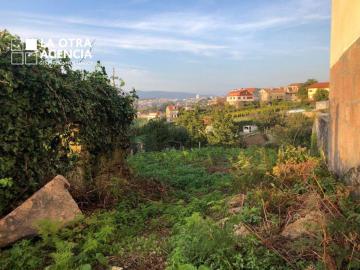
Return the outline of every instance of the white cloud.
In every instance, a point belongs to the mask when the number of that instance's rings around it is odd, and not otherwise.
[[[104,38],[100,40],[98,44],[109,47],[114,47],[123,49],[142,50],[157,50],[177,52],[188,52],[196,54],[205,55],[210,55],[216,51],[221,51],[227,48],[226,46],[222,45],[204,43],[196,41],[191,40],[181,39],[162,37],[158,37],[142,35],[133,35],[125,35],[114,38]]]
[[[200,10],[189,10],[181,12],[155,12],[145,16],[139,16],[133,17],[123,13],[121,17],[77,16],[51,15],[0,11],[0,24],[23,38],[88,38],[95,41],[94,54],[94,60],[101,58],[105,59],[110,55],[116,59],[122,61],[116,54],[140,51],[139,55],[146,55],[141,52],[171,52],[178,53],[174,62],[174,67],[181,58],[184,63],[179,69],[184,68],[185,62],[190,66],[197,62],[200,70],[203,66],[205,74],[207,68],[205,63],[221,63],[230,62],[229,59],[240,62],[244,61],[264,59],[275,54],[279,59],[285,58],[289,55],[299,55],[304,54],[304,50],[320,52],[327,51],[327,47],[320,43],[318,39],[307,39],[303,42],[296,42],[292,43],[285,39],[280,41],[275,39],[265,40],[263,33],[270,29],[279,29],[299,26],[329,20],[329,0],[289,0],[287,1],[268,1],[264,4],[250,10],[235,10],[204,12]],[[130,66],[120,66],[116,63],[106,64],[109,68],[116,67],[120,76],[126,80],[128,88],[133,86],[139,89],[152,89],[159,90],[174,89],[183,90],[197,84],[204,89],[211,83],[207,81],[201,86],[196,74],[192,77],[186,78],[178,78],[164,79],[164,75],[146,68]],[[149,60],[143,60],[136,56],[137,63],[144,63]],[[214,78],[213,85],[219,85],[218,81]],[[234,75],[234,84],[239,78]],[[94,63],[84,63],[84,65],[90,66]],[[302,49],[301,44],[307,45]],[[149,1],[147,0],[132,0],[136,1]],[[224,74],[229,81],[229,76]],[[214,70],[218,71],[214,64]],[[225,72],[232,72],[232,69]]]

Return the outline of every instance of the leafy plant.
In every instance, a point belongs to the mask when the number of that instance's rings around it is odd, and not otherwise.
[[[4,214],[57,174],[64,174],[72,168],[76,162],[76,155],[70,146],[79,144],[94,157],[100,154],[110,152],[116,148],[126,148],[128,144],[128,129],[135,115],[133,104],[136,97],[135,93],[127,94],[111,85],[104,67],[98,62],[95,71],[91,72],[72,69],[72,64],[68,58],[50,62],[40,59],[41,65],[11,65],[11,42],[20,45],[22,41],[6,31],[0,31],[0,85],[1,89],[0,96],[0,178],[7,179],[12,178],[12,186],[7,185],[8,192],[1,197],[0,206],[0,215]],[[41,52],[47,48],[40,48]]]

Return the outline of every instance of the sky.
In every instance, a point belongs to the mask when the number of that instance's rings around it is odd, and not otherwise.
[[[33,1],[23,0],[11,1],[0,0],[0,29],[6,29],[22,38],[54,39],[71,38],[90,39],[93,43],[92,58],[76,65],[77,68],[94,69],[94,64],[98,59],[106,67],[109,74],[114,67],[117,75],[125,81],[127,89],[171,91],[179,91],[213,95],[222,95],[231,89],[243,87],[278,87],[312,78],[325,82],[329,77],[330,9],[330,0],[164,0],[105,0],[101,1],[89,0],[65,0],[61,1],[41,0]]]

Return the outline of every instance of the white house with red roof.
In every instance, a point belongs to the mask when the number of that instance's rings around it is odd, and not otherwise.
[[[308,96],[309,100],[314,100],[314,96],[319,89],[323,89],[327,91],[330,91],[330,86],[329,82],[318,82],[313,84],[308,87]]]
[[[174,122],[175,120],[178,116],[179,112],[179,108],[177,106],[173,105],[168,105],[166,108],[166,118],[167,122]]]
[[[255,88],[239,88],[241,89],[236,89],[231,91],[227,94],[226,101],[229,105],[237,106],[245,102],[252,102],[257,100],[257,89]]]

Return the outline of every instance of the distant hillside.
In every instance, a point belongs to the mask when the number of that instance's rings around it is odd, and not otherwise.
[[[157,91],[141,91],[137,90],[136,92],[140,99],[162,98],[175,99],[182,99],[194,97],[197,95],[194,93],[181,92],[177,92]]]

